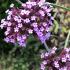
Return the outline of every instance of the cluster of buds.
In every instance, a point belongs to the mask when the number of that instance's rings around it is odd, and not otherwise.
[[[52,10],[51,6],[47,4],[45,7],[45,5],[41,6],[38,6],[40,5],[36,2],[26,2],[25,4],[24,2],[20,8],[15,8],[13,3],[12,5],[11,3],[10,8],[9,10],[8,8],[7,12],[6,10],[7,16],[6,18],[1,20],[1,23],[3,24],[0,25],[1,29],[5,28],[6,29],[5,34],[6,38],[4,39],[8,44],[8,42],[16,44],[14,43],[18,43],[20,47],[21,46],[26,46],[26,40],[27,40],[29,35],[31,34],[37,37],[38,37],[38,38],[43,44],[45,41],[46,40],[50,37],[50,28],[52,25],[53,20],[53,16],[51,14],[51,10]]]
[[[47,70],[45,69],[52,70],[70,70],[70,48],[65,48],[61,50],[60,54],[57,54],[56,52],[56,48],[53,48],[53,50],[52,48],[50,52],[46,52],[41,54],[41,57],[43,60],[41,64],[41,70]]]

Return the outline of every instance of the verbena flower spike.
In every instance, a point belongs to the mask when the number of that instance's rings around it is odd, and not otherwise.
[[[57,56],[56,50],[58,49],[54,47],[55,48],[52,48],[50,52],[46,52],[41,54],[41,59],[44,61],[42,61],[40,69],[43,70],[47,70],[45,69],[50,70],[70,70],[70,48],[65,48],[61,50],[59,55]]]
[[[6,18],[1,20],[1,23],[3,24],[0,25],[1,29],[5,28],[6,29],[5,34],[6,38],[4,39],[7,43],[10,42],[16,44],[14,43],[18,43],[20,47],[21,46],[26,46],[26,42],[30,34],[34,35],[36,37],[43,43],[47,40],[49,39],[50,35],[50,31],[49,30],[53,23],[52,24],[53,18],[53,16],[51,14],[52,7],[51,9],[50,5],[47,4],[46,6],[38,6],[40,5],[36,2],[26,2],[25,4],[24,2],[20,8],[15,8],[13,3],[12,5],[11,3],[10,8],[9,10],[8,8],[7,12],[6,10],[7,16]]]

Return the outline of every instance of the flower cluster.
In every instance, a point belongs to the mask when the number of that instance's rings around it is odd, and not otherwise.
[[[42,52],[41,57],[43,60],[41,64],[41,70],[45,70],[47,68],[49,70],[70,70],[70,48],[66,48],[62,49],[62,50],[58,56],[57,56],[56,52],[56,48],[54,48],[49,52],[43,53]]]
[[[16,43],[17,43],[21,46],[26,46],[26,41],[29,35],[31,34],[38,37],[41,41],[43,44],[45,41],[46,40],[50,37],[50,33],[49,30],[52,25],[53,19],[52,15],[51,14],[52,7],[51,9],[50,5],[42,6],[38,6],[40,5],[35,2],[25,2],[27,3],[23,3],[23,5],[19,8],[15,8],[13,3],[12,5],[11,3],[10,8],[9,10],[8,8],[7,12],[6,10],[7,16],[6,18],[1,20],[1,23],[3,24],[0,25],[1,29],[5,28],[6,29],[5,34],[6,38],[4,39],[6,42],[10,42],[15,44]]]
[[[37,2],[40,6],[44,4],[42,3],[45,3],[45,0],[29,0],[27,1],[33,2]]]

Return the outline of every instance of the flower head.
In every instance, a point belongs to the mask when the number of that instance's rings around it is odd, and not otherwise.
[[[37,37],[38,37],[38,40],[39,38],[42,43],[46,42],[44,41],[48,39],[49,39],[50,35],[50,34],[49,30],[52,25],[52,23],[53,19],[50,19],[54,17],[51,16],[51,8],[50,5],[42,6],[38,6],[40,5],[36,2],[27,2],[25,3],[19,8],[15,8],[13,3],[11,6],[10,4],[10,9],[9,9],[6,11],[7,15],[7,17],[6,18],[1,20],[2,25],[1,23],[0,27],[3,29],[3,28],[7,28],[6,29],[5,33],[6,37],[4,40],[7,42],[16,43],[16,42],[21,46],[25,46],[26,44],[26,40],[27,40],[29,35],[32,34]],[[49,13],[50,15],[50,16],[48,15]]]
[[[61,53],[58,55],[56,52],[57,49],[55,48],[53,48],[53,50],[52,48],[50,52],[49,52],[42,53],[41,56],[41,57],[43,60],[41,64],[41,70],[45,70],[46,68],[47,65],[48,70],[70,70],[70,52],[70,48],[66,48],[62,49]],[[54,53],[51,52],[51,51],[54,50]],[[69,49],[68,51],[65,49]]]

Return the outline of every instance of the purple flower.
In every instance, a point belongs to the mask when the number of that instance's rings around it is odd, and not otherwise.
[[[27,0],[31,2],[36,2],[41,5],[46,1],[44,0]]]
[[[26,18],[24,21],[24,23],[29,23],[30,22],[29,18]]]
[[[40,10],[39,12],[41,16],[45,16],[45,15],[44,11]]]
[[[41,54],[41,59],[43,60],[41,64],[41,68],[39,69],[43,70],[47,70],[46,69],[47,66],[48,70],[70,70],[70,59],[69,61],[70,55],[70,48],[66,48],[62,49],[60,54],[58,55],[56,52],[57,48],[55,47],[51,49],[50,52],[46,52]],[[69,49],[69,50],[68,51],[68,49]],[[43,69],[43,67],[44,67],[44,68]]]
[[[36,20],[36,16],[32,16],[31,19],[32,20]]]
[[[10,40],[7,36],[4,40],[5,41],[8,43]]]
[[[16,26],[14,29],[14,32],[18,32],[19,30],[18,26],[17,28]]]
[[[13,3],[12,5],[11,3],[10,8],[11,9],[9,9],[6,11],[7,15],[6,19],[2,19],[1,22],[2,23],[0,26],[2,29],[5,28],[6,28],[5,35],[6,36],[5,41],[8,42],[15,43],[13,44],[17,43],[21,46],[25,46],[29,35],[32,34],[36,37],[43,43],[47,40],[49,39],[50,35],[50,27],[52,26],[53,16],[51,16],[51,6],[49,5],[44,6],[40,6],[39,2],[38,4],[35,0],[33,1],[32,2],[30,1],[25,3],[19,8],[15,8]],[[49,11],[47,11],[48,8]]]
[[[18,42],[19,46],[26,46],[26,42],[25,44],[24,40],[21,40]]]

